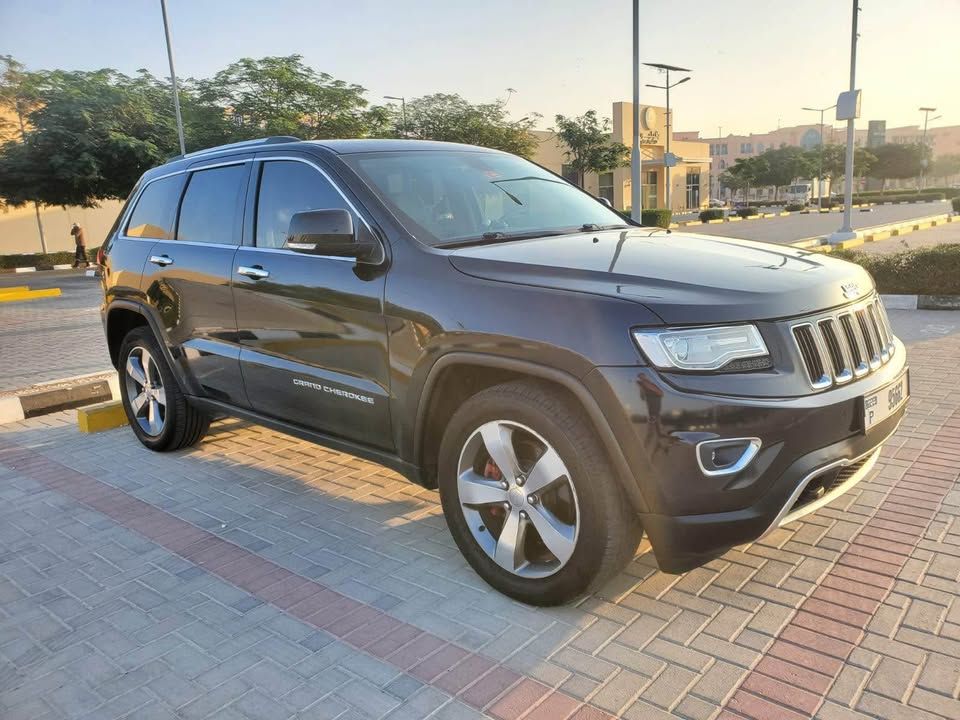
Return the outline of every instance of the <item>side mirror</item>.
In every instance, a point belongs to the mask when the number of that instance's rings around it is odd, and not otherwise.
[[[613,204],[608,198],[604,197],[600,196],[602,197],[598,197],[598,199],[601,203],[605,204],[608,208],[613,209]]]
[[[360,228],[355,228],[352,215],[348,210],[338,208],[306,211],[294,214],[290,222],[286,247],[301,253],[323,256],[356,258],[358,262],[378,262],[382,255],[382,248],[376,237],[361,223]]]

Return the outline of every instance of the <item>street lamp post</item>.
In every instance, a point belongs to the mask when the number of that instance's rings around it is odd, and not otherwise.
[[[401,111],[402,133],[403,137],[406,137],[407,127],[406,119],[405,102],[405,96],[382,96],[386,99],[393,100],[397,100],[401,101]]]
[[[176,123],[177,127],[180,150],[182,155],[186,153],[184,135],[179,98],[177,80],[175,70],[170,31],[165,0],[160,0],[166,43],[171,79]]]
[[[633,69],[632,87],[633,101],[632,129],[631,170],[631,219],[640,224],[642,216],[642,196],[641,173],[642,159],[640,145],[640,117],[639,48],[639,0],[633,0],[632,9],[632,29]]]
[[[644,63],[644,65],[656,68],[666,73],[666,80],[664,85],[646,84],[649,87],[666,90],[666,133],[665,156],[665,193],[666,207],[672,210],[671,197],[672,191],[669,165],[666,156],[670,154],[670,149],[672,130],[672,122],[670,100],[670,89],[690,80],[690,76],[685,77],[675,83],[670,84],[670,71],[691,72],[690,69],[658,63]]]
[[[918,109],[924,113],[924,124],[921,147],[925,150],[927,146],[926,141],[929,118],[931,112],[935,112],[937,108],[927,107],[922,107]],[[926,156],[921,160],[920,189],[923,189],[925,182],[925,170]],[[933,121],[943,116],[934,116]]]
[[[829,110],[835,108],[836,104],[822,109],[806,107],[801,109],[820,113],[819,134],[819,159],[818,186],[817,190],[818,194],[818,210],[822,208],[822,184],[823,162],[823,157],[824,137],[823,133],[824,123],[824,113]],[[850,182],[850,178],[846,181]]]
[[[845,175],[847,181],[845,185],[843,223],[840,229],[831,235],[829,241],[833,243],[853,238],[857,235],[852,229],[852,199],[854,155],[855,145],[854,112],[848,112],[846,136]],[[852,96],[856,91],[855,81],[856,77],[856,52],[858,36],[858,17],[859,11],[858,0],[852,0],[852,19],[850,57],[850,75],[849,90]]]

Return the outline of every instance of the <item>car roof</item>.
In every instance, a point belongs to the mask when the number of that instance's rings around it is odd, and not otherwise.
[[[310,145],[317,145],[325,148],[337,154],[348,154],[368,152],[385,152],[447,150],[486,152],[493,152],[500,153],[501,151],[468,144],[426,140],[402,139],[385,138],[381,139],[369,138],[371,139],[334,139],[305,141]]]

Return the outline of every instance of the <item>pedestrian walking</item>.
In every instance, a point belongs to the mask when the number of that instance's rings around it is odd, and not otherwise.
[[[74,238],[76,246],[75,253],[75,261],[73,267],[78,268],[82,262],[85,267],[89,267],[90,263],[87,256],[85,234],[82,228],[77,223],[73,223],[70,233]]]

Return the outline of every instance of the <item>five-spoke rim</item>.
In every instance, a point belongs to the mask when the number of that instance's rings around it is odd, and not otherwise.
[[[544,438],[528,427],[512,421],[497,420],[485,423],[475,430],[466,441],[460,455],[457,481],[459,500],[464,517],[473,537],[490,558],[507,571],[525,578],[541,578],[554,574],[566,565],[575,550],[579,531],[579,508],[576,492],[568,470],[557,452]]]
[[[128,400],[134,416],[143,432],[152,436],[160,435],[164,427],[166,416],[166,397],[158,365],[146,348],[138,346],[131,351],[127,358],[125,370],[125,380]]]

